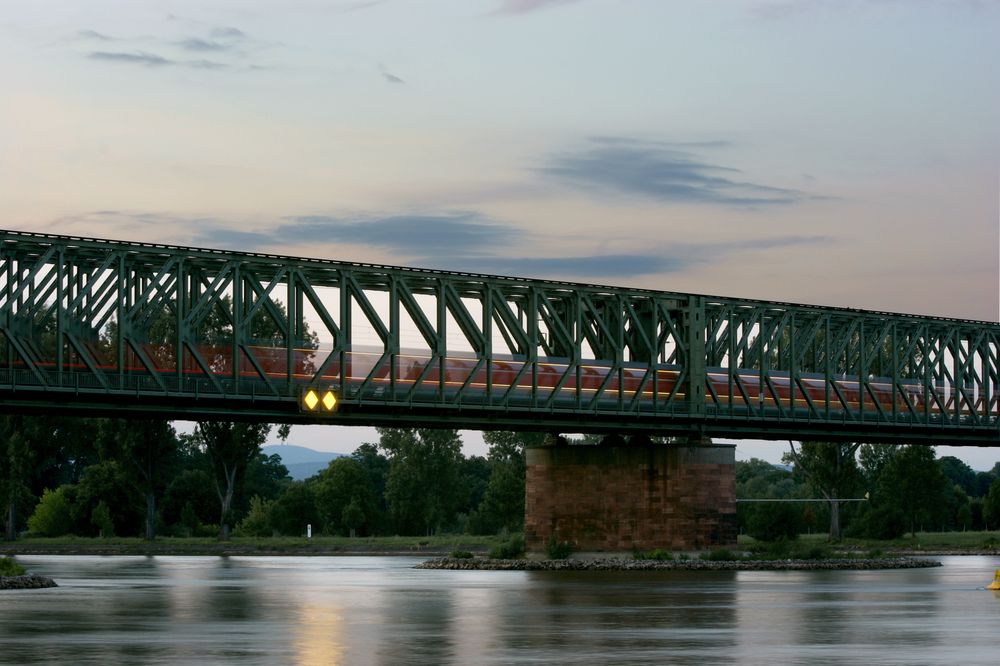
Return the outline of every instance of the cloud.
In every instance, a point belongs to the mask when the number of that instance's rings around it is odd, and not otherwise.
[[[494,13],[504,15],[524,14],[553,6],[576,3],[581,0],[500,0],[500,6],[496,9]]]
[[[694,262],[690,257],[671,256],[657,254],[625,254],[546,257],[520,257],[499,255],[487,257],[426,257],[423,261],[427,266],[440,268],[444,270],[458,270],[499,275],[552,277],[557,276],[585,276],[585,280],[596,280],[612,278],[628,278],[643,275],[681,272]]]
[[[223,51],[231,49],[231,46],[220,42],[196,38],[189,38],[175,43],[175,45],[190,51],[211,52]]]
[[[117,52],[95,51],[86,55],[90,59],[111,62],[140,65],[148,67],[180,66],[197,69],[214,70],[228,69],[229,65],[220,62],[207,60],[174,60],[152,53],[142,51],[128,52]]]
[[[379,68],[382,75],[385,80],[390,83],[401,84],[405,84],[404,80],[388,71],[386,67],[380,63]]]
[[[647,275],[681,273],[697,265],[715,264],[736,253],[759,252],[792,246],[834,243],[831,237],[793,235],[689,244],[665,241],[662,247],[647,243],[639,251],[608,254],[589,253],[554,256],[523,256],[546,238],[510,224],[498,223],[474,212],[347,217],[315,215],[289,217],[267,227],[247,230],[239,221],[216,218],[114,210],[105,210],[55,220],[51,229],[56,232],[130,240],[155,238],[157,242],[249,252],[276,253],[284,246],[338,247],[336,260],[357,260],[343,245],[384,249],[405,265],[486,274],[612,282]]]
[[[243,31],[237,28],[228,26],[221,26],[211,29],[210,36],[214,38],[225,39],[232,39],[237,40],[244,39],[248,36]]]
[[[116,52],[97,51],[87,54],[88,59],[144,65],[152,67],[174,65],[178,64],[177,62],[156,54],[141,51],[131,52]]]
[[[343,13],[351,13],[365,10],[384,4],[390,0],[361,0],[357,1],[341,3],[333,8],[334,10]]]
[[[128,42],[136,45],[135,50],[109,49],[95,50],[82,55],[92,60],[155,67],[182,67],[205,70],[222,70],[237,69],[258,70],[266,67],[247,61],[249,53],[273,47],[278,44],[265,42],[251,38],[241,29],[228,25],[213,25],[190,19],[169,15],[168,20],[182,24],[189,34],[181,34],[172,39],[149,35],[122,38],[112,37],[90,29],[80,30],[76,33],[75,40],[107,42]]]
[[[709,148],[725,144],[675,144],[639,141],[616,137],[595,137],[580,149],[552,156],[536,172],[587,191],[607,195],[645,198],[667,203],[719,204],[733,206],[769,206],[794,203],[810,198],[809,194],[796,190],[769,186],[740,179],[738,169],[713,163],[692,152],[691,148]]]
[[[297,242],[323,242],[356,244],[378,247],[407,256],[423,254],[448,256],[454,253],[512,244],[524,237],[524,232],[510,225],[484,221],[478,214],[467,212],[447,214],[413,214],[371,218],[346,219],[328,216],[302,216],[290,218],[275,231],[275,238],[295,238]]]
[[[113,37],[107,35],[90,29],[83,29],[77,31],[76,35],[78,39],[101,41],[116,41]]]

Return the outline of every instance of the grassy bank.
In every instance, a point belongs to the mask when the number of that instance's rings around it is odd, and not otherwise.
[[[213,538],[193,538],[161,537],[150,543],[138,538],[93,538],[71,537],[47,538],[34,537],[22,538],[14,542],[0,542],[0,556],[22,554],[141,555],[370,555],[382,554],[405,555],[446,555],[456,551],[485,554],[505,542],[507,538],[496,536],[444,535],[423,537],[316,537],[309,539],[302,537],[283,537],[263,538],[233,537],[226,542]],[[915,537],[906,537],[890,541],[846,539],[837,544],[829,544],[834,550],[867,553],[880,551],[886,555],[916,553],[934,553],[1000,554],[1000,532],[918,532]],[[827,546],[826,534],[801,535],[794,543],[796,551]],[[740,549],[755,550],[759,545],[752,538],[741,535],[738,542]]]
[[[882,550],[887,553],[954,553],[983,554],[1000,552],[1000,531],[966,531],[964,532],[918,532],[912,537],[908,535],[895,540],[855,539],[846,538],[834,546],[839,549],[866,551]],[[823,534],[800,535],[798,541],[804,544],[819,543],[827,543],[827,536]],[[754,544],[755,540],[742,534],[739,538],[739,545],[748,547]]]
[[[154,555],[310,555],[395,554],[431,555],[446,554],[456,550],[485,553],[506,539],[495,536],[445,535],[422,537],[316,537],[309,539],[302,537],[284,537],[262,538],[233,537],[226,541],[210,538],[189,538],[161,537],[150,543],[138,538],[92,538],[70,537],[48,538],[23,538],[13,542],[0,542],[0,554]]]

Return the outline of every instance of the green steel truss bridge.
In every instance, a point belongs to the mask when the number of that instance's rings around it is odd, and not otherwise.
[[[265,420],[348,424],[533,429],[551,431],[1000,445],[1000,324],[580,284],[7,231],[0,231],[0,408],[5,411]]]

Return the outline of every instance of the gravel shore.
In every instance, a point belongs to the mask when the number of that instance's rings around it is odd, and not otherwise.
[[[665,561],[618,558],[549,560],[531,560],[527,559],[501,560],[477,557],[471,558],[442,557],[429,560],[415,566],[419,569],[479,570],[573,571],[584,570],[614,571],[633,570],[726,570],[755,571],[786,570],[874,570],[923,568],[941,566],[940,561],[900,557],[865,559],[850,558],[815,560],[739,560],[729,561],[679,560]]]
[[[24,589],[35,589],[57,587],[57,585],[53,579],[47,577],[30,574],[26,575],[5,577],[0,576],[0,590],[11,589],[9,590]]]

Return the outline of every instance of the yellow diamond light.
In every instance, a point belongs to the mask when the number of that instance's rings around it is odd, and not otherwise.
[[[337,401],[336,397],[332,391],[326,391],[322,398],[322,403],[324,407],[327,411],[332,411],[336,405]]]
[[[306,407],[311,411],[315,409],[320,400],[318,395],[315,390],[310,389],[304,394],[303,401]]]

